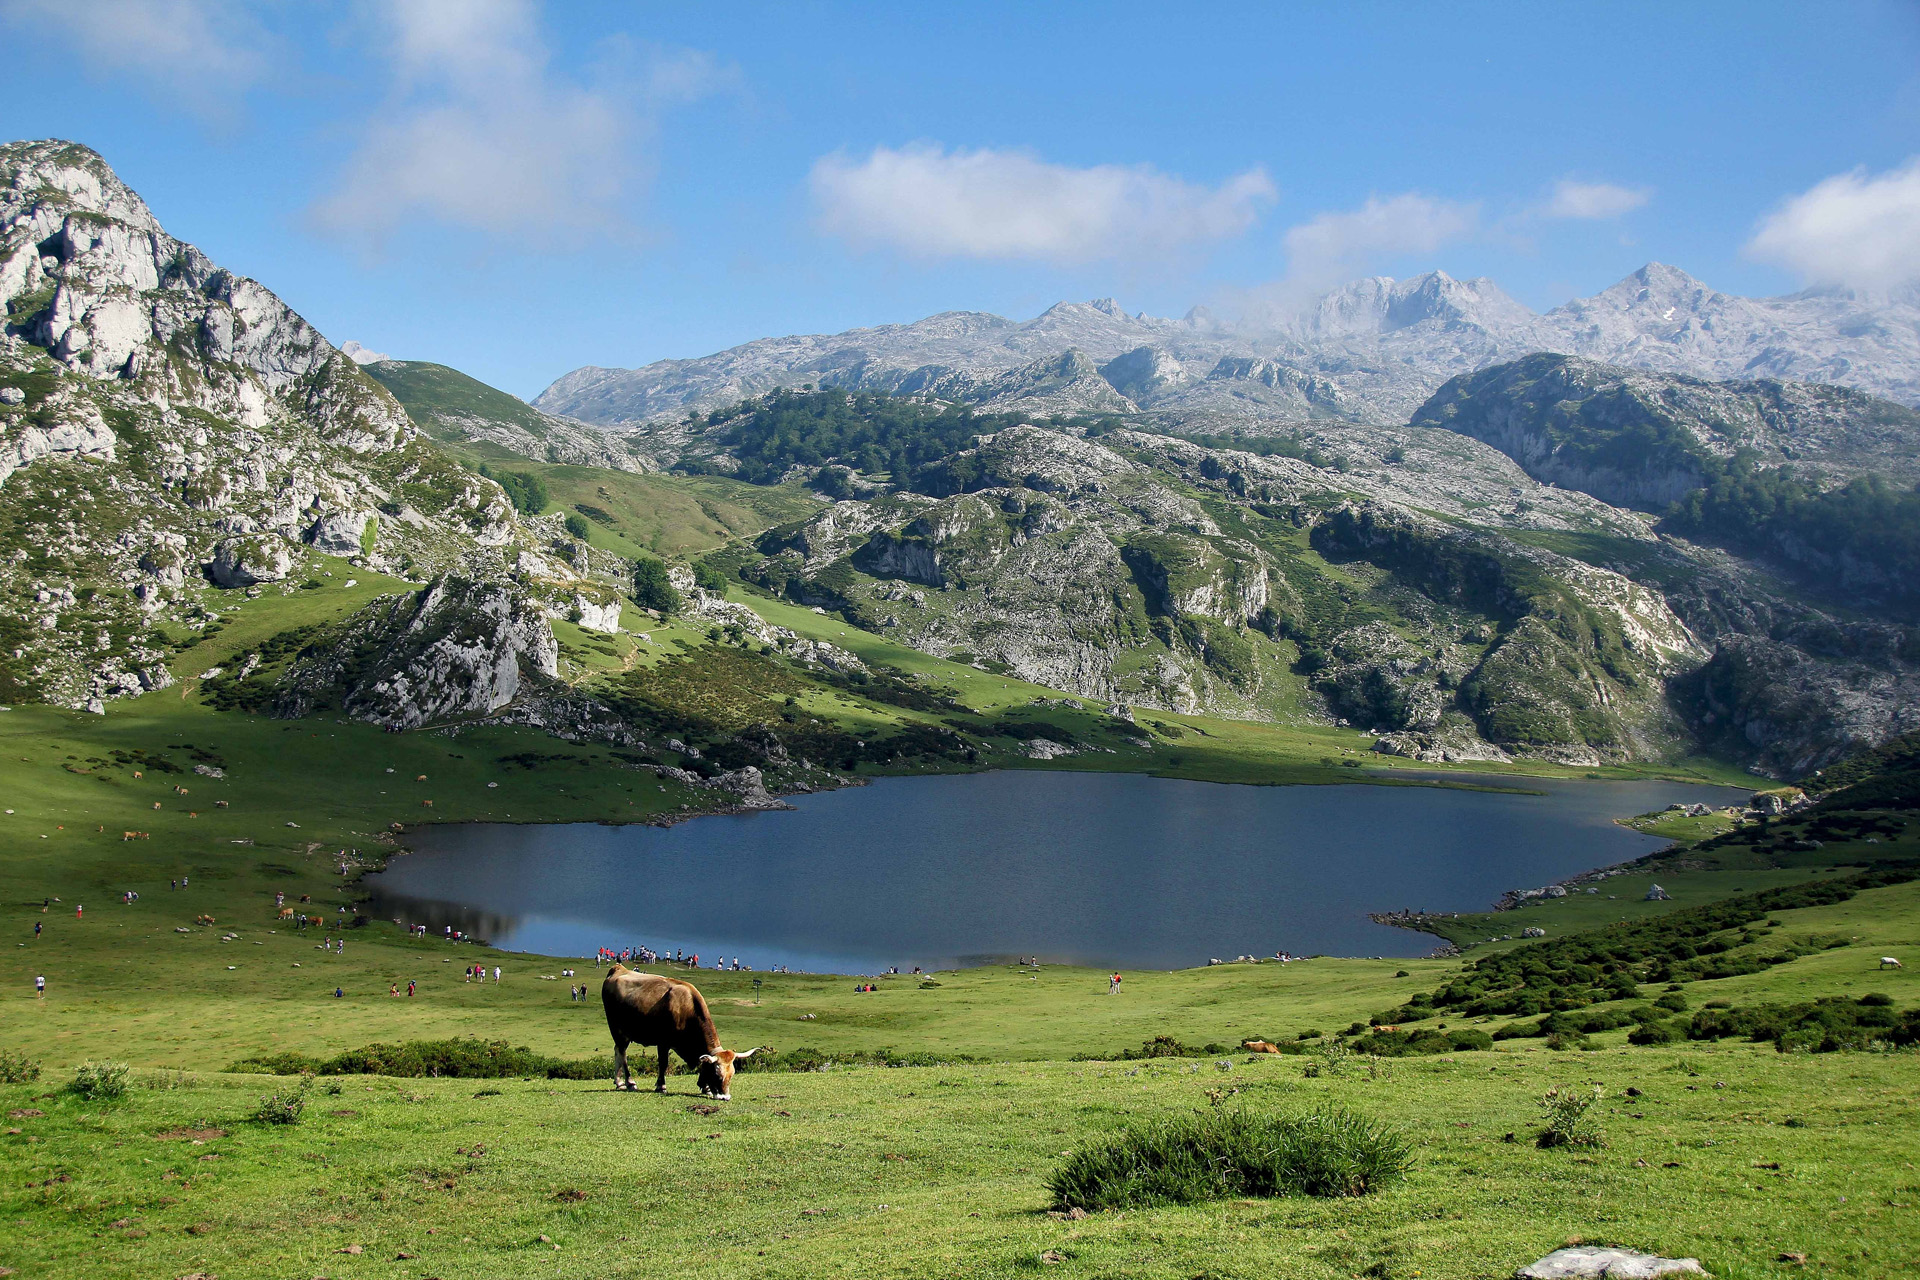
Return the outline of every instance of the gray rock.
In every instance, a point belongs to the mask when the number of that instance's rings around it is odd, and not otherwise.
[[[224,539],[216,545],[212,559],[203,567],[215,586],[231,589],[284,580],[292,568],[293,556],[285,541],[272,535],[255,535],[246,537]]]
[[[359,555],[362,549],[362,537],[371,516],[364,512],[322,514],[303,534],[302,540],[323,553],[342,556]]]
[[[1515,1272],[1515,1280],[1653,1280],[1657,1277],[1678,1274],[1709,1275],[1695,1258],[1672,1259],[1621,1249],[1590,1246],[1578,1246],[1557,1250],[1532,1264]]]

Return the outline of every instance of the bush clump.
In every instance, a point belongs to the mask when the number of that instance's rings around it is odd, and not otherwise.
[[[1591,1110],[1604,1096],[1604,1090],[1595,1085],[1589,1093],[1570,1088],[1551,1088],[1542,1098],[1539,1105],[1547,1112],[1547,1124],[1536,1137],[1536,1145],[1544,1150],[1565,1146],[1595,1148],[1606,1146],[1605,1136]]]
[[[126,1063],[87,1060],[77,1070],[69,1091],[79,1097],[90,1101],[113,1101],[124,1097],[128,1087],[129,1067]]]
[[[24,1053],[11,1050],[0,1050],[0,1083],[11,1084],[19,1084],[30,1083],[39,1079],[41,1072],[40,1064],[28,1058]]]
[[[314,1077],[310,1074],[303,1076],[297,1088],[262,1096],[258,1105],[249,1117],[255,1123],[275,1125],[294,1125],[300,1122],[310,1093],[314,1084]]]
[[[1380,1190],[1403,1178],[1412,1163],[1412,1142],[1397,1130],[1340,1108],[1289,1116],[1255,1115],[1239,1110],[1218,1110],[1127,1127],[1109,1138],[1074,1152],[1047,1182],[1058,1208],[1098,1211],[1243,1197],[1356,1197]]]

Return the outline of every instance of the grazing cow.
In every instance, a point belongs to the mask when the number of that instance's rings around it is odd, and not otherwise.
[[[1882,956],[1878,967],[1883,970],[1888,968],[1899,969],[1903,967],[1901,963],[1897,958]]]
[[[295,915],[294,909],[289,907],[282,907],[278,913],[278,918],[284,920],[291,920]]]
[[[671,1052],[696,1071],[700,1092],[721,1101],[729,1100],[735,1063],[750,1058],[756,1049],[738,1053],[722,1048],[706,1002],[696,987],[684,980],[632,970],[616,962],[603,980],[602,999],[615,1049],[615,1088],[635,1089],[626,1058],[628,1044],[658,1047],[659,1057],[655,1092],[664,1092]]]
[[[1250,1052],[1270,1054],[1281,1054],[1282,1050],[1278,1046],[1260,1039],[1251,1039],[1242,1041],[1242,1048]]]

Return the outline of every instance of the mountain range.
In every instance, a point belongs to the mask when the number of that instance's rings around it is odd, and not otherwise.
[[[1486,281],[1361,281],[1257,340],[1196,315],[1176,322],[1129,315],[1111,302],[1059,305],[1025,325],[968,312],[830,338],[771,339],[700,361],[568,375],[531,407],[454,369],[335,347],[270,292],[173,237],[95,153],[71,143],[0,146],[0,550],[0,697],[96,709],[194,672],[190,695],[217,709],[300,717],[327,710],[401,729],[503,718],[628,749],[639,762],[691,776],[720,762],[815,786],[818,761],[992,760],[1005,726],[965,718],[939,689],[768,620],[813,610],[953,664],[1018,676],[1124,738],[1134,708],[1369,729],[1379,751],[1430,760],[1540,758],[1587,765],[1711,753],[1791,777],[1920,724],[1920,414],[1907,404],[1914,381],[1912,304],[1812,294],[1763,302],[1728,298],[1655,266],[1597,298],[1533,318]],[[185,655],[264,597],[300,625],[249,642],[226,669],[203,670]],[[620,634],[624,617],[660,627],[684,619],[669,652]],[[1541,333],[1570,333],[1611,360],[1539,349]],[[845,725],[803,709],[857,706]],[[1826,382],[1774,376],[1819,366]],[[1048,739],[1042,754],[1094,747]]]
[[[581,368],[556,380],[533,403],[548,413],[615,429],[727,405],[774,388],[813,384],[962,401],[993,409],[1016,406],[1036,412],[1146,411],[1202,431],[1255,420],[1328,418],[1380,423],[1403,421],[1448,378],[1536,351],[1558,352],[1638,368],[1715,379],[1767,378],[1831,383],[1907,404],[1920,404],[1920,296],[1910,289],[1888,298],[1827,289],[1762,300],[1723,294],[1670,265],[1652,263],[1596,295],[1536,315],[1487,279],[1458,280],[1438,271],[1398,282],[1383,276],[1355,281],[1292,313],[1256,322],[1224,323],[1199,310],[1177,320],[1128,313],[1111,299],[1058,304],[1026,323],[977,312],[947,312],[908,324],[755,341],[703,358],[658,361],[637,369]]]

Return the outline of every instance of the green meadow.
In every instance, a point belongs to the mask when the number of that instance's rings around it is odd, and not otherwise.
[[[714,793],[656,778],[605,749],[496,725],[394,735],[334,716],[287,722],[208,708],[199,677],[281,632],[327,619],[405,585],[319,559],[305,588],[216,602],[221,628],[177,654],[178,683],[92,716],[30,705],[0,711],[0,1051],[38,1064],[38,1078],[0,1086],[0,1265],[18,1276],[569,1277],[671,1272],[699,1276],[1501,1277],[1573,1237],[1701,1258],[1719,1276],[1892,1276],[1920,1268],[1915,1112],[1920,1060],[1911,1050],[1790,1054],[1739,1039],[1633,1046],[1623,1026],[1556,1050],[1536,1036],[1418,1058],[1339,1053],[1340,1033],[1442,986],[1466,964],[1519,942],[1472,947],[1464,960],[1330,959],[1127,974],[1118,996],[1091,970],[1010,966],[881,979],[874,994],[830,975],[699,974],[726,1044],[827,1063],[824,1071],[750,1071],[717,1109],[676,1072],[666,1096],[613,1093],[605,1079],[270,1077],[232,1068],[277,1053],[324,1059],[362,1045],[472,1037],[571,1061],[604,1057],[609,1045],[586,962],[418,938],[362,913],[359,879],[423,822],[696,820]],[[1416,767],[1370,755],[1359,733],[1139,712],[1139,733],[1118,733],[1101,706],[1064,707],[1054,691],[901,648],[811,609],[736,593],[775,622],[952,693],[949,710],[921,712],[825,683],[800,690],[790,710],[854,730],[946,722],[1053,725],[1097,749],[1058,761],[1030,762],[1005,735],[977,765],[1128,770],[1219,781],[1507,786],[1590,771]],[[1243,1199],[1055,1217],[1045,1183],[1067,1153],[1133,1123],[1221,1107],[1294,1115],[1334,1104],[1394,1126],[1414,1143],[1406,1180],[1363,1199]],[[1901,1011],[1920,1003],[1913,968],[1880,972],[1879,955],[1916,956],[1920,881],[1776,913],[1767,934],[1821,940],[1793,960],[1741,976],[1678,983],[1689,1009],[1885,993]],[[1841,873],[1848,862],[1912,854],[1905,838],[1768,860],[1729,850],[1638,867],[1589,894],[1452,923],[1462,941],[1539,922],[1554,938]],[[556,623],[567,679],[611,678],[643,668],[724,672],[737,646],[701,627],[629,609],[634,636],[608,638]],[[1536,1148],[1546,1090],[1597,1086],[1603,1147]],[[84,1061],[131,1063],[124,1097],[85,1097],[69,1088]],[[1593,773],[1738,781],[1726,766],[1694,761],[1674,769]],[[292,1125],[256,1119],[263,1097],[295,1091],[305,1107]],[[1509,1018],[1438,1015],[1401,1027],[1497,1030]],[[1190,1056],[1122,1059],[1159,1036],[1187,1046]],[[321,924],[302,930],[277,917],[275,895]],[[1287,1056],[1249,1054],[1250,1037],[1305,1048]],[[501,981],[464,982],[471,963],[501,968]],[[1643,901],[1656,879],[1672,899]]]

